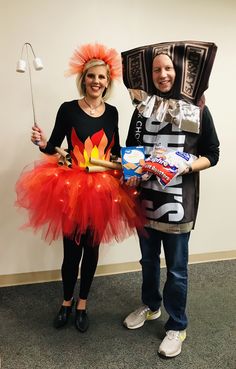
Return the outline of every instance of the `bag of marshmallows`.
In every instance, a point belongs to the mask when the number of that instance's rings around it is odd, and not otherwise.
[[[153,149],[150,156],[145,159],[145,163],[142,167],[142,173],[143,171],[142,179],[147,180],[153,175],[155,175],[158,181],[163,188],[171,184],[174,178],[182,173],[186,168],[192,164],[197,158],[196,156],[185,152],[172,149],[157,145],[154,145]]]

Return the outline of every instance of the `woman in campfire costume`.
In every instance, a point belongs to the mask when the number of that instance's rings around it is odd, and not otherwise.
[[[121,76],[121,62],[119,54],[113,49],[109,49],[100,44],[86,44],[77,49],[70,60],[68,75],[77,75],[76,83],[81,99],[65,102],[61,105],[58,111],[54,128],[48,142],[41,128],[37,126],[32,128],[31,141],[37,144],[42,152],[48,155],[42,160],[34,164],[34,168],[24,170],[16,185],[17,199],[17,206],[28,210],[29,220],[27,226],[32,227],[35,231],[42,230],[44,239],[50,242],[63,235],[64,257],[61,270],[64,294],[64,300],[59,311],[54,320],[54,328],[61,328],[67,324],[74,302],[73,294],[78,275],[79,265],[82,257],[79,298],[76,305],[75,326],[80,332],[84,332],[88,329],[89,323],[86,308],[87,298],[97,266],[100,242],[107,243],[113,240],[120,241],[142,227],[143,221],[140,215],[136,195],[126,187],[121,185],[119,180],[121,173],[119,169],[100,168],[90,163],[96,159],[110,161],[111,155],[120,156],[120,150],[118,123],[118,113],[116,108],[105,102],[114,80]],[[65,137],[68,145],[68,152],[59,149]],[[59,165],[57,152],[61,152],[65,165]]]

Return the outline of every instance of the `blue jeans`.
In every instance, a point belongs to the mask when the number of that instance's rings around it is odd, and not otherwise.
[[[184,330],[187,326],[186,306],[187,298],[188,268],[188,244],[190,233],[176,234],[172,234],[166,233],[149,228],[146,228],[148,236],[139,235],[140,244],[142,257],[140,263],[142,266],[142,275],[143,279],[142,286],[142,302],[146,305],[153,311],[157,310],[161,305],[162,297],[160,291],[160,264],[161,242],[163,245],[167,269],[167,274],[163,292],[163,303],[166,310],[169,315],[169,318],[165,326],[165,330]]]

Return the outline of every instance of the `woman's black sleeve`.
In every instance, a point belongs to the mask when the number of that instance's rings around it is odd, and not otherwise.
[[[116,108],[115,107],[114,117],[116,126],[114,134],[114,144],[111,150],[112,154],[117,156],[120,157],[120,148],[121,150],[120,143],[119,133],[118,120],[118,112]]]
[[[60,147],[66,135],[66,114],[65,103],[63,103],[60,107],[57,113],[55,124],[50,137],[47,143],[47,145],[44,149],[40,149],[43,153],[51,155],[56,153],[55,148],[56,147]]]

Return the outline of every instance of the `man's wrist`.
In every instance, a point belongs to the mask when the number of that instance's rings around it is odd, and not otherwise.
[[[188,166],[188,170],[187,174],[189,174],[193,172],[193,169],[191,165]]]

